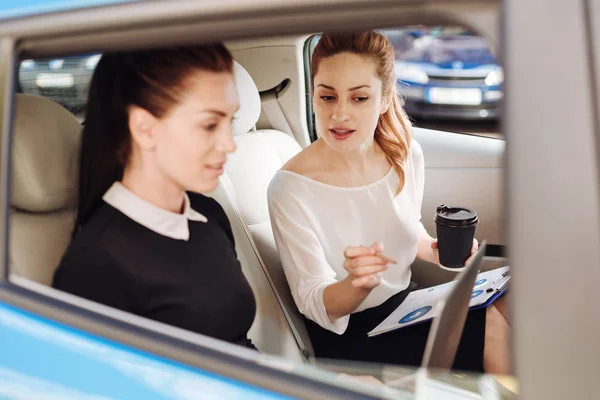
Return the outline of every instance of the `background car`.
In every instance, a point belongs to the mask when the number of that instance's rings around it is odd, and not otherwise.
[[[421,29],[422,34],[415,34],[415,30],[408,30],[403,34],[410,37],[411,46],[403,51],[397,48],[396,74],[398,79],[398,88],[406,103],[405,108],[409,115],[418,118],[465,119],[496,119],[499,115],[499,107],[502,96],[503,72],[489,46],[482,38],[463,28],[445,27]]]
[[[19,86],[23,93],[42,95],[55,101],[71,111],[78,112],[84,108],[86,103],[92,74],[101,56],[100,54],[91,54],[87,55],[61,58],[38,59],[34,60],[30,59],[21,61],[19,68]]]

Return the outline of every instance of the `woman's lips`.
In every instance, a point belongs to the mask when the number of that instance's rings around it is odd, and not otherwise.
[[[209,164],[205,166],[213,173],[218,176],[222,174],[224,171],[224,167],[223,169],[224,163],[219,163],[215,164]]]
[[[330,134],[337,140],[344,140],[350,137],[350,136],[356,131],[351,129],[333,128],[334,129],[329,129]]]

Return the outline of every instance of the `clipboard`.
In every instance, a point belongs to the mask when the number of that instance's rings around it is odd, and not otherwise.
[[[493,285],[492,290],[496,292],[485,302],[479,305],[476,305],[469,307],[469,310],[475,310],[483,308],[487,308],[489,305],[493,304],[496,300],[504,295],[508,289],[508,284],[511,278],[510,272],[508,270],[505,276],[503,276],[501,280]]]
[[[423,323],[432,320],[439,312],[439,302],[456,282],[452,281],[440,285],[411,292],[401,304],[385,319],[366,335],[372,337],[394,330]],[[473,289],[469,310],[485,308],[492,304],[506,293],[510,279],[510,267],[506,266],[478,274]]]

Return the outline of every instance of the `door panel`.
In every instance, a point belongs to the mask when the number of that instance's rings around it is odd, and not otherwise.
[[[435,237],[435,225],[433,220],[436,207],[442,204],[466,206],[477,211],[480,221],[476,231],[476,236],[480,241],[486,239],[489,244],[504,244],[503,183],[503,170],[504,140],[416,128],[413,130],[414,137],[423,149],[425,164],[425,187],[422,208],[422,222],[430,234]]]

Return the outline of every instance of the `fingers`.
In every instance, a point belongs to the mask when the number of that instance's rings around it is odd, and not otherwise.
[[[473,254],[477,252],[479,247],[478,244],[477,238],[476,240],[474,237],[473,241],[473,245],[471,250],[471,254]]]
[[[357,277],[361,277],[366,275],[370,275],[387,270],[388,266],[384,264],[385,265],[372,265],[354,268],[349,271],[348,270],[350,276],[357,278]]]
[[[384,246],[382,242],[374,242],[371,248],[374,248],[376,253],[382,253],[384,249]]]
[[[344,269],[353,277],[360,277],[366,275],[384,271],[388,269],[387,262],[379,257],[375,256],[367,256],[363,257],[359,257],[352,259],[346,259],[344,265]]]
[[[388,269],[388,260],[384,257],[379,255],[383,250],[383,243],[375,242],[372,246],[368,247],[364,246],[351,246],[346,248],[344,252],[345,259],[344,264],[344,269],[348,272],[352,285],[357,288],[366,288],[370,289],[376,287],[381,281],[381,273]]]
[[[350,268],[355,268],[374,265],[383,265],[388,264],[386,260],[378,256],[361,256],[348,260],[348,264]]]
[[[438,247],[438,242],[437,237],[435,240],[434,238],[432,242],[431,243],[431,248],[433,249],[437,249]]]
[[[381,281],[381,277],[380,273],[375,273],[377,274],[372,274],[368,275],[352,280],[351,282],[353,287],[360,288],[370,289],[379,285]]]
[[[360,246],[349,246],[344,250],[344,254],[345,258],[353,258],[361,256],[369,256],[374,255],[376,254],[376,250],[372,247]]]

